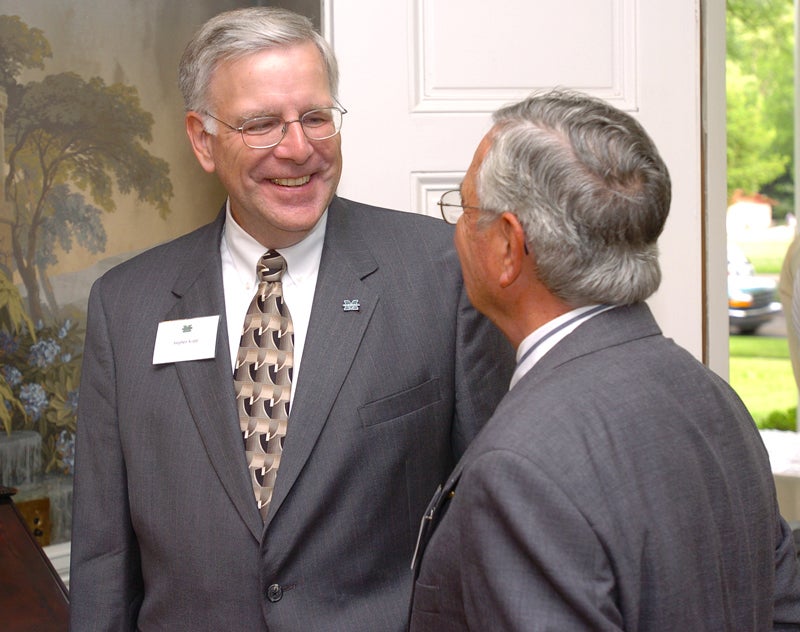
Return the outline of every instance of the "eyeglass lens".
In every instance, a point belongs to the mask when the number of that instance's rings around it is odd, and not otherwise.
[[[260,117],[248,120],[242,125],[242,136],[247,145],[254,148],[263,148],[276,145],[281,141],[290,123],[299,121],[306,137],[312,140],[324,140],[335,135],[340,131],[342,122],[342,112],[337,108],[332,107],[313,110],[305,113],[297,121],[285,121],[279,117]]]
[[[449,223],[455,224],[463,213],[463,208],[461,194],[459,190],[452,190],[444,193],[440,199],[439,204],[443,218]]]

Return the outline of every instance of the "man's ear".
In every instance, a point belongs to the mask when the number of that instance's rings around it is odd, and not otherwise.
[[[503,266],[501,271],[500,282],[502,288],[510,286],[520,276],[527,253],[525,233],[518,218],[511,212],[503,212],[499,219],[500,225],[500,233],[504,242]]]
[[[211,143],[212,135],[205,131],[203,120],[199,113],[192,111],[188,111],[185,116],[185,126],[193,151],[201,166],[207,172],[212,174],[215,170],[215,164],[213,156],[213,149]]]

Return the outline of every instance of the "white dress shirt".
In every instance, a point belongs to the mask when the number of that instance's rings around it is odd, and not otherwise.
[[[268,250],[239,226],[232,217],[228,200],[220,249],[231,365],[233,371],[240,342],[245,315],[257,288],[256,266],[259,258]],[[293,398],[299,376],[300,364],[309,323],[323,246],[327,215],[326,211],[309,234],[300,242],[292,246],[278,250],[287,262],[282,279],[283,299],[291,315],[294,331],[293,377],[291,393]]]

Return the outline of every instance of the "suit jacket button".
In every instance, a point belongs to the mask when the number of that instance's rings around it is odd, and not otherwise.
[[[273,584],[268,587],[267,592],[267,597],[269,601],[274,603],[280,601],[283,595],[283,591],[282,587],[278,584]]]

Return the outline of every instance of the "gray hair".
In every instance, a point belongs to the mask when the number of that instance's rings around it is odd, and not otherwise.
[[[669,211],[671,192],[670,175],[651,138],[633,117],[601,100],[575,92],[559,90],[533,96],[495,112],[492,142],[476,178],[481,207],[497,212],[510,211],[518,217],[536,259],[538,277],[552,293],[574,307],[596,303],[622,305],[640,302],[655,292],[661,281],[657,243]]]
[[[319,50],[326,68],[331,97],[337,98],[338,88],[338,67],[334,53],[328,43],[314,28],[310,20],[303,16],[287,10],[273,7],[249,7],[221,13],[207,21],[196,33],[185,49],[179,64],[179,85],[184,101],[186,111],[205,111],[209,109],[208,90],[214,71],[221,63],[236,60],[269,49],[287,47],[306,42],[312,42]]]

